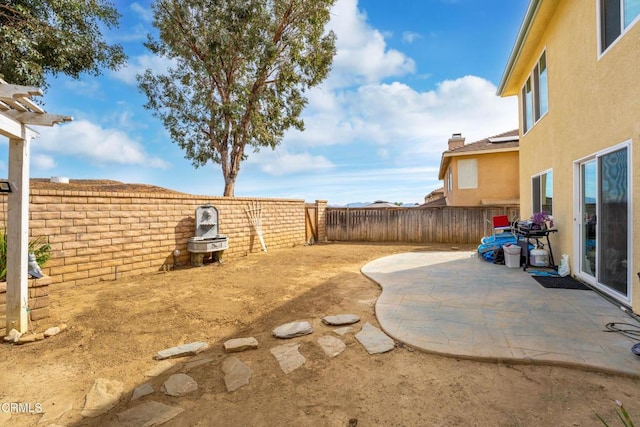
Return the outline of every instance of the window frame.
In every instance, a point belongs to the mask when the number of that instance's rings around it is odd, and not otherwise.
[[[608,0],[596,0],[597,16],[596,15],[598,32],[597,33],[598,56],[599,55],[598,59],[611,49],[636,23],[640,22],[640,10],[638,13],[629,23],[625,23],[626,19],[625,14],[625,10],[626,0],[619,0],[618,9],[620,27],[618,28],[619,32],[615,38],[609,42],[609,43],[606,47],[604,37],[606,28],[605,21],[605,6],[604,2]]]
[[[470,190],[478,188],[478,158],[469,158],[467,159],[459,159],[457,163],[457,188],[460,190]],[[471,172],[473,172],[473,177],[471,173]]]
[[[546,47],[537,59],[531,72],[528,76],[523,85],[521,91],[522,126],[523,130],[523,135],[533,128],[549,111],[548,80],[548,61],[546,57]]]
[[[543,211],[552,216],[553,212],[554,187],[553,184],[553,169],[551,168],[535,174],[531,178],[531,191],[532,213],[542,212]],[[551,200],[550,209],[545,209],[546,204],[542,202],[546,197],[546,193],[543,198],[543,177],[545,177],[544,182],[544,189],[551,188],[551,194],[550,198]],[[550,176],[551,186],[549,187],[548,183],[549,179],[548,176]]]

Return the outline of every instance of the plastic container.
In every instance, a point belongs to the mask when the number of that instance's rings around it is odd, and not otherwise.
[[[530,251],[530,265],[538,267],[549,267],[549,254],[547,250],[543,249],[534,249]]]
[[[520,261],[521,247],[517,245],[511,245],[509,246],[502,246],[505,260],[505,265],[509,268],[520,268]]]

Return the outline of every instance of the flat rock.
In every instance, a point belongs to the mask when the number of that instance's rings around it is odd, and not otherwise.
[[[348,325],[356,323],[360,321],[360,317],[354,314],[338,314],[340,315],[326,316],[321,320],[324,324],[336,326]]]
[[[159,351],[153,358],[157,360],[162,360],[170,358],[180,357],[187,356],[192,356],[197,354],[207,349],[209,344],[205,342],[194,342],[170,348]]]
[[[66,413],[73,409],[73,405],[72,402],[68,402],[61,401],[57,398],[52,398],[43,402],[42,405],[43,414],[37,424],[44,424],[49,425],[51,424],[60,418]]]
[[[154,377],[158,376],[162,374],[166,371],[170,369],[176,365],[172,362],[168,360],[163,360],[159,362],[154,366],[154,367],[147,371],[144,375],[148,377]]]
[[[184,368],[187,372],[188,371],[198,366],[199,366],[210,363],[214,361],[214,359],[210,357],[205,357],[207,358],[202,358],[194,360],[188,361],[190,362],[185,363]]]
[[[338,355],[344,351],[346,347],[343,341],[335,337],[326,335],[320,337],[317,341],[326,355],[330,357],[334,357]]]
[[[228,392],[233,392],[239,388],[249,384],[252,374],[252,370],[240,360],[233,356],[225,359],[222,365],[222,369],[225,375],[224,378],[226,388]]]
[[[298,351],[300,344],[296,343],[290,343],[272,348],[270,351],[275,357],[284,373],[287,374],[302,366],[306,361],[305,357]]]
[[[394,341],[380,330],[369,323],[365,323],[360,332],[355,335],[356,338],[369,354],[377,354],[387,352],[393,349],[395,345]]]
[[[332,330],[332,332],[341,336],[343,336],[349,333],[351,333],[355,331],[354,327],[349,326],[345,326],[347,327],[337,328]]]
[[[155,391],[153,387],[150,383],[144,383],[134,389],[131,398],[131,400],[135,400],[141,397],[151,394]]]
[[[310,334],[314,331],[311,325],[308,321],[295,321],[297,322],[292,322],[279,326],[272,331],[273,335],[278,338],[282,338],[286,339]]]
[[[241,352],[247,350],[254,349],[258,349],[258,342],[253,336],[248,338],[239,338],[227,340],[224,344],[224,350],[229,353],[236,352]]]
[[[96,417],[106,412],[115,406],[119,401],[122,393],[124,389],[124,385],[120,382],[115,380],[101,379],[97,379],[86,397],[84,407],[81,413],[82,417]]]
[[[163,384],[163,390],[165,394],[176,397],[179,397],[194,391],[198,389],[198,385],[196,381],[192,378],[186,374],[182,373],[178,373],[170,376],[168,380]]]
[[[58,334],[62,331],[61,330],[58,326],[54,326],[47,329],[43,333],[45,337],[50,337]]]
[[[38,341],[46,339],[43,333],[32,334],[34,333],[28,333],[20,336],[17,342],[17,344],[23,344]]]
[[[149,401],[117,414],[119,425],[135,427],[149,427],[161,425],[172,419],[184,411],[183,408],[167,405],[154,401]]]

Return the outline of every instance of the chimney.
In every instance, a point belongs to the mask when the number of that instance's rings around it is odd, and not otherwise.
[[[465,140],[461,133],[454,133],[450,139],[448,141],[448,148],[449,150],[453,150],[461,147],[464,146]]]

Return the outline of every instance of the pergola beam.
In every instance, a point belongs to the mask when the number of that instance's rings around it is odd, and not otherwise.
[[[72,117],[47,113],[25,112],[11,110],[4,113],[22,124],[29,125],[52,126],[64,122],[73,121]]]
[[[10,139],[15,138],[22,138],[22,124],[8,116],[5,116],[6,112],[0,112],[0,134]]]

